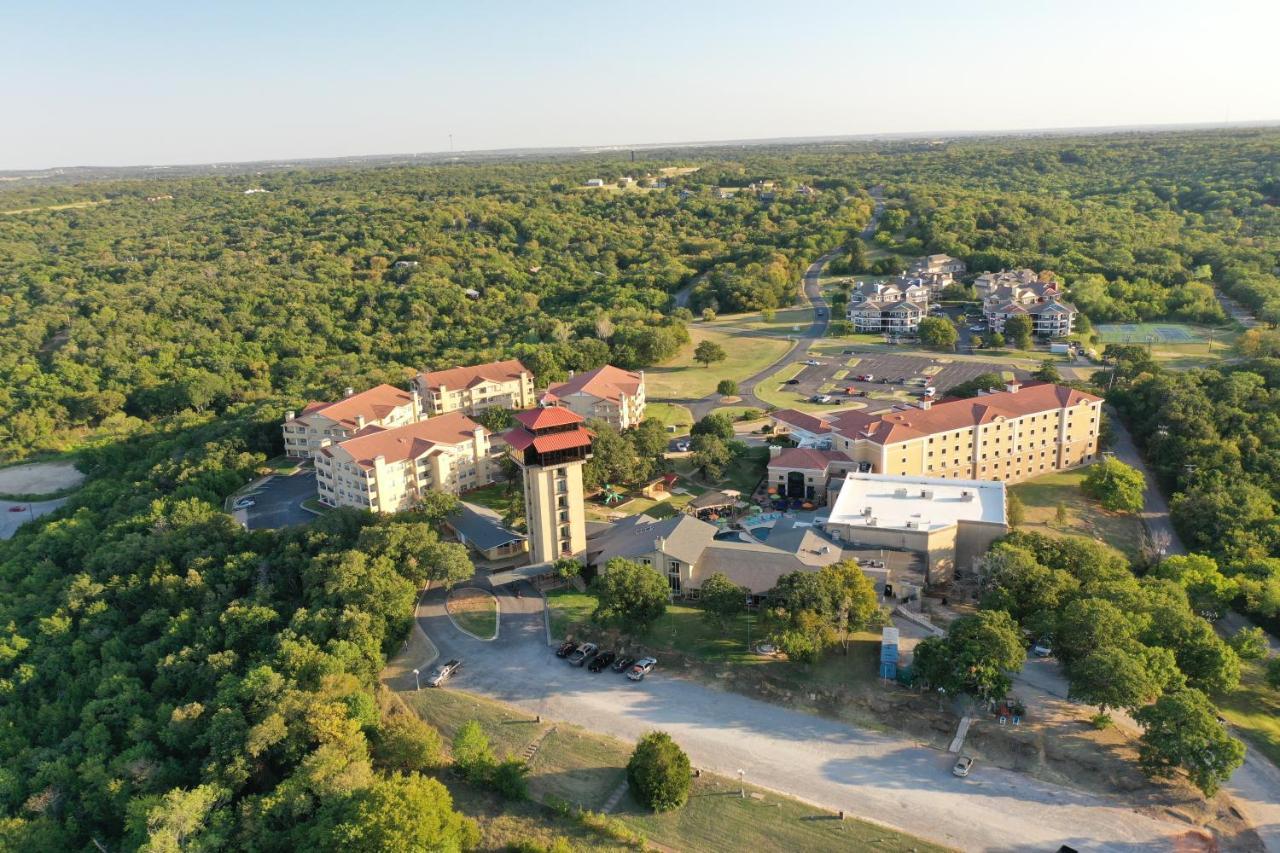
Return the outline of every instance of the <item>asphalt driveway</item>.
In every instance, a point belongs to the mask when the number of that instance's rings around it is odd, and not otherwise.
[[[254,506],[241,510],[233,510],[231,515],[251,530],[273,529],[309,523],[317,517],[302,507],[302,502],[316,496],[315,471],[307,470],[291,476],[272,476],[259,483],[255,489],[246,495],[254,500]]]
[[[634,683],[613,672],[593,674],[557,659],[547,641],[540,600],[527,585],[522,599],[507,590],[498,591],[502,626],[497,640],[483,643],[456,631],[443,608],[444,590],[428,592],[419,610],[419,623],[444,658],[459,657],[466,666],[448,687],[488,696],[551,719],[563,720],[602,733],[633,740],[654,729],[666,730],[687,750],[696,765],[732,777],[742,768],[748,781],[836,810],[842,810],[965,850],[1051,850],[1064,843],[1082,850],[1166,850],[1187,825],[1158,821],[1100,797],[1042,782],[1024,775],[980,764],[967,780],[950,775],[953,756],[903,740],[711,688],[659,666],[644,682]]]
[[[10,539],[15,535],[19,527],[28,522],[54,511],[62,506],[67,502],[67,498],[59,498],[54,500],[38,501],[25,501],[17,502],[0,500],[0,540]]]

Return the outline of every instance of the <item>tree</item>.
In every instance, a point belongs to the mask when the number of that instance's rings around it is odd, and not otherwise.
[[[1230,638],[1230,645],[1240,658],[1244,660],[1258,660],[1264,658],[1270,649],[1266,633],[1262,628],[1255,626],[1246,626],[1241,628]]]
[[[1015,347],[1023,350],[1030,349],[1032,342],[1033,324],[1030,317],[1024,314],[1020,314],[1009,318],[1004,322],[1002,333],[1006,339],[1012,342]]]
[[[993,331],[987,335],[986,340],[987,346],[992,349],[1002,349],[1006,343],[1006,337],[1001,331]]]
[[[593,490],[609,484],[628,484],[637,482],[640,464],[634,445],[615,428],[603,421],[593,419],[587,423],[594,434],[592,442],[592,456],[583,467],[584,489]]]
[[[556,576],[564,580],[570,580],[580,576],[583,568],[582,564],[579,560],[571,558],[561,558],[555,561],[553,568]]]
[[[1155,703],[1136,712],[1134,716],[1144,729],[1139,746],[1139,762],[1145,773],[1152,776],[1169,776],[1177,768],[1184,770],[1192,782],[1207,796],[1212,796],[1244,761],[1244,745],[1230,736],[1216,718],[1216,711],[1202,691],[1188,688],[1163,695]]]
[[[1009,492],[1006,497],[1006,515],[1008,523],[1011,528],[1016,528],[1022,525],[1025,520],[1025,507],[1020,497],[1015,493]]]
[[[380,779],[339,807],[339,812],[345,816],[327,832],[324,819],[315,820],[313,843],[306,846],[312,849],[337,849],[362,853],[379,853],[390,850],[413,851],[473,849],[480,842],[480,834],[475,822],[454,810],[450,793],[439,781],[416,774],[396,774]]]
[[[1210,557],[1200,554],[1169,556],[1152,569],[1152,576],[1174,581],[1186,590],[1191,606],[1196,612],[1217,614],[1225,611],[1237,593],[1238,587],[1234,579],[1223,575],[1216,562]]]
[[[691,446],[693,451],[691,457],[694,464],[708,480],[718,480],[735,457],[731,446],[714,435],[699,435],[694,438]]]
[[[736,396],[738,393],[738,383],[731,379],[722,379],[717,385],[717,393],[723,396]]]
[[[712,322],[716,319],[717,315],[716,311],[712,308],[708,307],[703,309],[701,316],[704,322]]]
[[[722,572],[715,572],[704,580],[699,590],[699,599],[704,612],[704,617],[713,621],[723,630],[727,622],[745,610],[746,598],[750,591],[734,583]]]
[[[377,765],[383,769],[406,772],[425,771],[439,764],[443,754],[441,738],[437,730],[413,714],[399,713],[384,721],[378,730],[373,749],[373,757]]]
[[[461,726],[455,734],[453,742],[453,754],[454,762],[470,782],[480,784],[487,783],[490,774],[497,761],[487,736],[478,720],[469,720]]]
[[[527,777],[530,771],[528,764],[523,760],[515,756],[510,756],[495,765],[490,774],[489,785],[506,800],[521,801],[529,798]]]
[[[704,365],[704,367],[709,367],[711,363],[723,361],[727,358],[727,354],[721,345],[711,340],[703,340],[696,345],[694,353],[694,360]]]
[[[922,344],[932,348],[947,351],[954,351],[958,338],[958,333],[953,323],[945,317],[925,317],[920,322],[918,328],[918,335]]]
[[[474,419],[492,433],[501,433],[511,428],[515,421],[512,411],[504,407],[498,406],[491,406],[474,415]]]
[[[1096,651],[1108,648],[1130,649],[1136,638],[1135,628],[1129,617],[1111,602],[1100,598],[1081,598],[1072,601],[1062,610],[1056,635],[1057,655],[1068,668]]]
[[[1280,690],[1280,657],[1273,657],[1267,660],[1265,672],[1265,680],[1269,687],[1275,690]]]
[[[706,435],[714,436],[725,442],[733,440],[735,435],[732,421],[727,414],[713,413],[705,416],[695,423],[691,429],[691,435],[695,437]]]
[[[1001,375],[993,372],[986,372],[964,382],[951,387],[945,390],[944,396],[949,397],[969,398],[977,396],[982,391],[998,390],[1003,388],[1005,383]]]
[[[1044,359],[1040,364],[1036,371],[1032,373],[1032,378],[1041,381],[1054,383],[1058,383],[1062,381],[1061,375],[1054,361],[1050,359]]]
[[[1066,527],[1069,522],[1069,516],[1067,507],[1064,501],[1059,501],[1055,506],[1055,524],[1059,527]]]
[[[652,624],[665,613],[670,594],[670,588],[666,579],[656,569],[622,558],[610,559],[596,582],[599,601],[592,618],[597,622],[617,624],[630,633],[638,635],[644,634]]]
[[[471,578],[475,573],[475,568],[466,546],[455,542],[437,542],[429,551],[426,558],[429,569],[429,578],[434,582],[448,587]]]
[[[1058,612],[1065,603],[1079,589],[1079,582],[1067,571],[1042,565],[1030,549],[1001,541],[986,556],[981,606],[985,609],[1007,611],[1018,622],[1038,634],[1052,633]]]
[[[913,667],[926,684],[952,694],[965,693],[976,698],[985,700],[1004,696],[1012,683],[1008,673],[1020,671],[1026,655],[1018,627],[1009,614],[1003,611],[982,610],[975,614],[961,617],[952,622],[945,636],[925,638],[916,648]]]
[[[1089,466],[1081,487],[1084,492],[1099,501],[1105,509],[1115,512],[1135,513],[1141,511],[1144,502],[1145,478],[1140,471],[1114,458],[1106,458]]]
[[[1106,647],[1093,652],[1071,667],[1069,698],[1099,706],[1101,716],[1106,719],[1108,708],[1133,709],[1153,701],[1160,692],[1160,687],[1147,671],[1147,662],[1142,656],[1117,647]]]
[[[627,779],[632,791],[641,803],[656,812],[668,811],[681,807],[687,802],[691,786],[692,770],[688,756],[665,732],[654,731],[647,734],[638,742],[627,765]]]
[[[824,567],[817,573],[828,600],[827,611],[830,620],[841,643],[843,651],[847,656],[849,639],[852,634],[870,627],[881,619],[881,610],[873,582],[859,567],[856,561],[846,559]]]

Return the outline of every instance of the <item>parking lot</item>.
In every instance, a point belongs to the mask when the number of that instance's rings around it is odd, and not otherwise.
[[[307,470],[291,476],[272,476],[263,481],[245,495],[254,501],[254,505],[244,509],[232,509],[232,516],[251,530],[279,528],[308,523],[317,517],[302,507],[303,501],[316,496],[315,471]]]
[[[1025,380],[1031,376],[1028,371],[1016,368],[1010,363],[949,360],[947,356],[911,355],[875,352],[856,352],[852,350],[842,355],[814,360],[821,363],[807,366],[795,377],[791,390],[808,397],[829,393],[833,398],[833,406],[850,400],[843,389],[852,388],[872,394],[886,395],[895,392],[919,392],[927,385],[935,388],[940,397],[949,388],[975,378],[983,373],[1011,371],[1018,379]],[[870,410],[885,408],[902,400],[886,399],[877,400],[873,397],[864,400]],[[858,381],[856,377],[869,374],[873,381]],[[843,370],[843,379],[834,377]]]

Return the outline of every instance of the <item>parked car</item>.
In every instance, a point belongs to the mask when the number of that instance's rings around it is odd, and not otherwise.
[[[587,663],[589,659],[597,654],[598,648],[594,643],[585,643],[576,649],[568,658],[568,662],[572,665],[580,667]]]
[[[588,667],[589,671],[595,673],[601,672],[612,664],[617,656],[615,652],[607,651],[599,654],[592,660]]]
[[[786,380],[784,384],[789,385],[799,385],[799,379],[790,379]]]
[[[955,776],[960,777],[966,777],[969,775],[975,760],[969,756],[962,756],[956,761],[952,771]]]
[[[637,661],[627,672],[627,676],[630,680],[639,681],[652,671],[658,661],[654,658],[648,656]]]
[[[678,452],[688,452],[691,447],[691,443],[688,441],[681,441],[676,443],[675,447]]]
[[[20,505],[14,505],[8,508],[8,512],[14,513],[26,511],[26,506]]]
[[[565,641],[556,649],[556,656],[562,658],[568,657],[571,654],[577,649],[577,644],[572,641]]]
[[[832,396],[825,394],[817,396],[815,402],[824,404],[829,403],[836,402]]]
[[[985,331],[985,327],[978,325],[974,325],[969,327],[969,331],[975,333],[981,332]]]
[[[620,656],[612,665],[612,671],[620,673],[629,669],[636,661],[635,657],[625,656]]]
[[[803,363],[808,366],[818,366],[823,363],[819,361],[814,359],[806,359]]]
[[[256,505],[256,501],[252,498],[246,498],[237,499],[232,506],[236,509],[246,509]]]
[[[847,355],[851,355],[856,354],[857,351],[853,349],[846,349],[842,351],[842,354]]]
[[[430,675],[427,680],[428,685],[432,687],[439,687],[456,673],[461,668],[462,664],[460,660],[453,659],[437,667]]]
[[[1045,658],[1051,657],[1053,653],[1050,642],[1042,639],[1033,646],[1032,652],[1036,657]]]
[[[874,374],[861,374],[856,376],[855,381],[872,382],[874,379]]]

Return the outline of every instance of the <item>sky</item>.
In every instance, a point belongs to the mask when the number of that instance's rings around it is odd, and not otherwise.
[[[0,108],[0,169],[226,162],[451,150],[461,151],[506,148],[618,145],[791,137],[1280,120],[1280,52],[1275,46],[1280,6],[1275,0],[1197,2],[1108,0],[757,2],[454,2],[132,2],[0,1],[0,78],[6,82]]]

